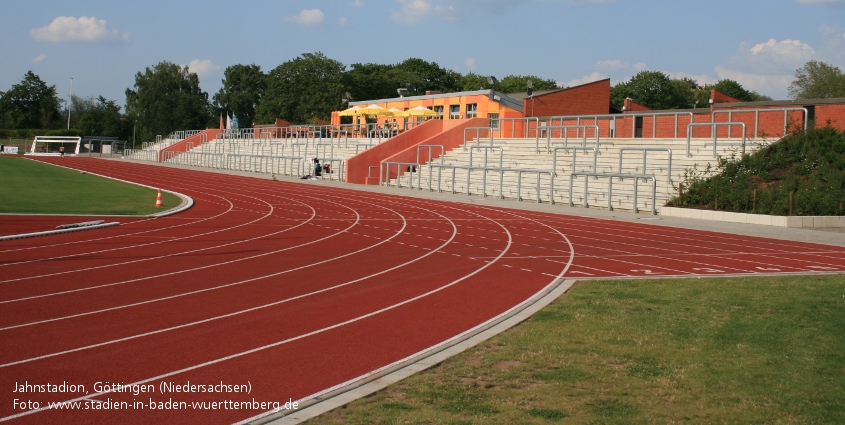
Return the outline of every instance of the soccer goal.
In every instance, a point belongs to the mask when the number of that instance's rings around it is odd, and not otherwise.
[[[63,153],[70,155],[78,155],[80,150],[81,141],[81,137],[63,136],[36,136],[33,141],[30,151],[25,154],[30,155],[42,155],[57,156]]]

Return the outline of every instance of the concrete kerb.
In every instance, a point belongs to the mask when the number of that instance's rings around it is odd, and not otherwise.
[[[300,409],[251,418],[240,423],[282,425],[297,424],[371,394],[418,372],[435,366],[441,362],[474,346],[526,320],[570,289],[575,282],[588,279],[561,279],[507,315],[481,328],[475,330],[436,348],[424,351],[410,358],[302,400]],[[616,212],[538,203],[502,200],[475,196],[465,196],[415,190],[403,190],[380,186],[352,185],[337,181],[322,180],[304,181],[296,177],[276,176],[278,180],[301,184],[333,185],[351,190],[399,195],[453,202],[595,218],[626,222],[634,222],[672,227],[760,237],[776,238],[797,241],[845,246],[845,236],[839,234],[792,228],[775,228],[768,226],[741,223],[712,223],[691,219]],[[215,170],[211,172],[266,178],[260,174],[245,172],[232,172],[225,170]],[[210,171],[205,168],[165,164],[156,164],[171,167]],[[717,277],[734,277],[722,275]]]
[[[111,223],[106,223],[94,225],[77,227],[65,229],[61,229],[46,231],[14,235],[0,236],[0,241],[3,241],[26,238],[52,235],[82,231],[110,227],[120,225],[120,222],[109,222]]]
[[[239,422],[259,425],[290,425],[297,424],[373,393],[414,374],[435,366],[445,360],[485,341],[500,333],[521,323],[546,306],[570,289],[576,280],[566,279],[555,282],[533,297],[506,313],[481,326],[439,345],[426,350],[413,356],[319,394],[310,396],[300,403],[301,408],[272,414],[266,417]]]

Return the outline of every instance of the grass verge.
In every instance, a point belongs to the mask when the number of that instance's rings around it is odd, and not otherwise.
[[[177,206],[181,202],[178,197],[169,193],[162,193],[165,208],[155,208],[157,192],[152,189],[96,176],[14,156],[0,156],[0,213],[37,214],[125,215],[141,215],[154,213]]]
[[[524,323],[433,368],[402,381],[372,395],[306,422],[310,424],[466,424],[489,423],[525,424],[776,423],[845,423],[845,275],[748,278],[584,281]]]

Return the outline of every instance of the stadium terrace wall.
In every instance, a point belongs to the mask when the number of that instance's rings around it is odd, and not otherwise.
[[[601,114],[610,114],[610,80],[606,79],[570,88],[559,89],[529,97],[526,94],[523,100],[524,117],[538,117]]]
[[[502,94],[489,90],[455,93],[431,93],[421,96],[353,102],[349,106],[375,104],[387,108],[405,110],[420,106],[428,108],[443,107],[444,119],[448,120],[450,105],[460,105],[459,119],[466,116],[468,104],[476,104],[476,118],[487,118],[494,116],[501,118],[538,118],[541,125],[548,122],[551,117],[581,117],[564,120],[554,120],[553,125],[599,125],[600,138],[687,138],[688,123],[741,122],[745,124],[745,137],[778,139],[805,126],[804,111],[796,110],[784,112],[785,108],[808,108],[808,121],[814,121],[818,127],[829,125],[840,130],[845,130],[845,98],[750,102],[742,102],[735,98],[715,90],[711,91],[712,103],[708,107],[680,110],[653,110],[630,99],[626,99],[621,114],[614,114],[615,118],[594,118],[590,116],[613,114],[614,109],[610,102],[610,80],[606,79],[576,87],[535,92],[530,98],[526,92]],[[536,136],[534,122],[502,121],[498,133],[505,137],[509,134]],[[743,136],[740,126],[716,126],[716,136],[720,138],[739,138]],[[709,126],[692,127],[692,138],[713,138]],[[340,118],[335,111],[332,115],[332,124],[340,124]],[[578,137],[577,130],[570,130],[568,137]],[[675,115],[649,116],[648,113],[671,114]],[[771,108],[771,112],[753,112]],[[409,121],[399,119],[400,126]],[[528,132],[521,131],[528,125]],[[385,118],[379,118],[378,122],[384,122]]]

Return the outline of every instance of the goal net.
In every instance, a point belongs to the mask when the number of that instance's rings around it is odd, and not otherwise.
[[[31,148],[27,155],[48,155],[57,156],[62,154],[62,150],[65,154],[72,155],[78,155],[80,150],[81,137],[62,136],[36,136],[33,141]]]

